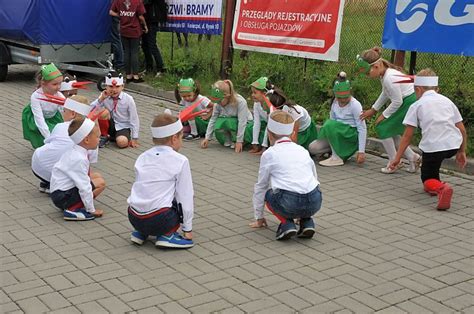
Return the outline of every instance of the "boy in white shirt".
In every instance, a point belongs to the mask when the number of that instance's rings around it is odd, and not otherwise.
[[[32,164],[31,164],[34,175],[40,179],[40,192],[49,193],[51,175],[53,167],[65,152],[71,149],[74,145],[68,134],[68,129],[71,122],[76,116],[80,115],[87,116],[91,110],[86,97],[76,95],[64,100],[61,100],[63,107],[62,115],[64,122],[57,124],[53,129],[50,136],[44,141],[44,145],[36,149],[32,157]],[[88,151],[90,163],[97,162],[97,150]],[[56,100],[50,100],[54,102]]]
[[[281,221],[276,234],[276,240],[283,240],[288,239],[297,234],[301,238],[311,238],[315,232],[315,226],[312,216],[321,208],[322,197],[314,163],[306,149],[290,140],[294,132],[294,121],[290,114],[280,110],[276,110],[269,115],[267,129],[269,141],[272,146],[263,153],[261,158],[258,181],[255,185],[253,200],[255,221],[249,225],[254,228],[262,227],[267,225],[263,212],[264,205]],[[300,227],[298,232],[293,219],[300,219]]]
[[[117,147],[122,148],[132,147],[133,148],[138,147],[139,127],[139,119],[135,102],[132,96],[127,93],[123,92],[124,86],[124,80],[122,75],[112,70],[105,78],[106,89],[101,94],[98,99],[93,102],[91,106],[95,107],[99,106],[107,109],[99,119],[99,124],[101,132],[101,139],[99,145],[100,148],[105,147],[109,140],[116,142]]]
[[[467,134],[458,109],[450,99],[437,93],[438,87],[438,76],[430,69],[423,69],[414,77],[415,92],[418,99],[409,109],[403,122],[406,128],[395,158],[390,165],[392,169],[396,168],[400,162],[401,156],[409,145],[415,129],[420,126],[422,133],[422,137],[419,146],[423,153],[422,157],[421,176],[425,191],[430,194],[438,196],[437,210],[446,210],[450,208],[453,189],[449,184],[440,181],[439,171],[443,160],[455,156],[459,166],[463,168],[467,162],[465,150],[467,139]]]
[[[193,198],[194,194],[190,167],[188,159],[177,151],[182,147],[183,131],[182,121],[171,115],[168,110],[156,116],[151,127],[153,139],[155,146],[140,155],[135,164],[136,179],[132,187],[130,196],[127,201],[129,205],[128,212],[129,221],[135,229],[131,235],[131,242],[140,245],[150,236],[156,236],[155,246],[163,248],[189,248],[193,246],[192,235],[192,223],[194,208]],[[181,227],[183,236],[176,231]]]
[[[105,181],[100,175],[96,174],[89,176],[90,162],[88,158],[88,150],[96,150],[98,145],[100,136],[100,131],[98,125],[93,121],[82,116],[77,116],[71,123],[68,129],[69,136],[75,144],[70,150],[63,154],[59,161],[53,167],[51,178],[51,198],[54,204],[63,211],[65,220],[90,220],[103,215],[103,211],[94,207],[94,198],[98,196],[105,188]]]

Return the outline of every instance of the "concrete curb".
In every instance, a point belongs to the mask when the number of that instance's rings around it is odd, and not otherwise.
[[[154,88],[144,83],[128,83],[126,88],[132,91],[136,92],[155,96],[171,103],[175,104],[175,99],[174,92]],[[443,161],[443,169],[448,171],[461,173],[469,175],[474,175],[474,159],[468,159],[468,163],[464,169],[460,169],[457,165],[454,158]],[[386,158],[386,155],[382,144],[380,140],[376,138],[368,138],[366,146],[367,152]],[[421,154],[421,152],[418,147],[412,146],[413,150]],[[178,105],[174,105],[172,109],[178,109]]]

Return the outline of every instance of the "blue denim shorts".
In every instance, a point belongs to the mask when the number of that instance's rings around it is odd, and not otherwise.
[[[321,208],[322,200],[322,194],[318,185],[314,190],[306,194],[301,194],[285,190],[278,190],[274,191],[271,189],[266,192],[265,196],[265,200],[275,212],[285,218],[293,219],[298,218],[310,218]]]

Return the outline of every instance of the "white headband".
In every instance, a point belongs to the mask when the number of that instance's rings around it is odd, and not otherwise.
[[[105,79],[105,84],[109,86],[120,86],[124,85],[124,82],[123,77],[110,77],[106,76]]]
[[[61,91],[66,91],[75,89],[77,89],[73,87],[73,83],[77,83],[77,81],[75,80],[70,80],[72,81],[65,82],[61,82],[60,91],[63,92]]]
[[[369,63],[370,66],[374,65],[376,63],[382,59],[383,58],[380,58],[375,61],[371,63]]]
[[[293,122],[289,124],[284,124],[276,121],[269,117],[267,126],[268,130],[275,134],[280,135],[289,135],[293,132],[294,126],[294,122]]]
[[[91,106],[78,102],[70,98],[66,98],[64,105],[64,108],[71,110],[82,115],[87,116],[91,110]]]
[[[182,130],[183,126],[181,120],[178,119],[177,121],[171,124],[165,126],[157,127],[151,127],[151,130],[153,138],[165,138],[176,134]]]
[[[75,144],[79,144],[86,136],[88,136],[95,126],[95,122],[87,118],[86,118],[78,130],[71,135],[70,134],[70,138]]]
[[[431,87],[438,86],[438,77],[436,76],[415,76],[414,81],[414,85],[417,86],[426,86]]]

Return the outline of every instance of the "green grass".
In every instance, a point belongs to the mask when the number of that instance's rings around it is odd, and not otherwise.
[[[316,122],[321,122],[328,117],[331,95],[331,83],[338,72],[342,70],[347,72],[353,83],[353,94],[367,109],[371,106],[380,93],[380,82],[355,75],[355,56],[362,51],[376,45],[380,45],[383,29],[383,9],[377,10],[373,8],[364,12],[353,4],[346,7],[342,27],[339,62],[330,62],[315,60],[306,60],[299,58],[254,52],[249,52],[247,57],[241,59],[239,50],[235,50],[231,78],[238,92],[248,99],[250,104],[250,95],[249,84],[261,76],[267,76],[285,91],[289,97],[308,109]],[[196,34],[189,34],[190,49],[178,48],[176,38],[172,49],[172,33],[158,33],[158,42],[168,71],[166,75],[157,79],[148,76],[147,80],[155,87],[172,90],[181,77],[191,77],[200,82],[204,96],[208,93],[210,85],[219,78],[221,47],[222,36],[212,36],[211,41],[202,40],[198,43]],[[474,156],[473,138],[474,130],[474,77],[474,63],[472,58],[437,54],[419,53],[417,59],[417,69],[431,67],[440,77],[440,92],[453,100],[459,108],[465,120],[470,139],[468,143],[468,155]],[[373,123],[369,123],[369,135],[374,136]],[[383,57],[390,59],[390,51],[386,50]],[[406,55],[406,69],[409,63],[409,54]]]

